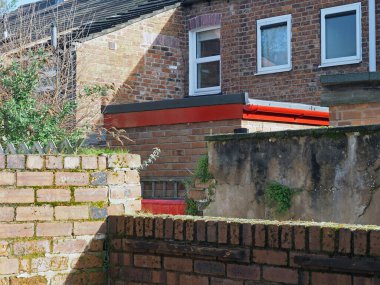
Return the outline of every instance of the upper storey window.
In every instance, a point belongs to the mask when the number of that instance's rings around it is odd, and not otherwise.
[[[258,74],[264,74],[268,73],[288,71],[292,69],[291,56],[291,15],[287,15],[276,17],[259,20],[257,22],[257,70]]]
[[[330,66],[348,64],[358,63],[362,60],[361,33],[361,2],[352,4],[329,8],[321,10],[321,66]]]
[[[189,36],[190,58],[189,82],[190,90],[190,95],[199,95],[216,94],[221,92],[221,83],[220,60],[221,60],[220,53],[220,27],[214,27],[190,32]]]

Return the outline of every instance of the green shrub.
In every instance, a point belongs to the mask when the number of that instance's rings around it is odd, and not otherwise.
[[[76,104],[75,100],[68,98],[64,100],[61,106],[56,106],[46,100],[43,103],[36,92],[40,80],[39,75],[44,66],[47,57],[42,49],[37,51],[29,52],[27,56],[27,61],[13,59],[10,64],[0,63],[0,86],[1,90],[0,117],[0,140],[3,142],[9,142],[16,143],[25,142],[28,144],[38,141],[44,144],[49,140],[57,142],[61,141],[66,138],[73,142],[78,141],[83,135],[83,130],[76,128],[65,128],[70,117],[73,118],[76,110]]]

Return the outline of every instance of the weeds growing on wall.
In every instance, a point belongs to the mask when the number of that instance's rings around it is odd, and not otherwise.
[[[193,176],[193,180],[198,179],[202,182],[205,183],[212,179],[213,179],[213,177],[211,173],[209,172],[208,167],[208,157],[206,154],[199,159],[198,163]]]
[[[195,216],[199,215],[199,212],[197,202],[192,199],[190,199],[186,197],[185,200],[185,211],[186,215],[190,215]]]
[[[188,193],[190,190],[195,188],[198,182],[205,183],[209,183],[213,178],[212,174],[208,171],[208,156],[206,155],[200,158],[194,172],[190,178],[184,181],[184,183]],[[205,188],[207,199],[203,201],[196,201],[188,197],[188,194],[186,194],[185,199],[185,203],[186,207],[185,212],[189,215],[200,215],[203,209],[208,206],[211,201],[214,194],[214,187],[215,187],[214,183],[210,183],[210,184],[206,190]]]
[[[269,206],[274,207],[277,214],[283,214],[287,212],[290,208],[291,207],[292,199],[295,194],[299,192],[299,190],[293,189],[280,183],[276,182],[272,182],[267,186],[265,194],[265,199]]]

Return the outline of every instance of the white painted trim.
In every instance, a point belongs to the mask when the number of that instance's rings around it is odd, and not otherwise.
[[[260,106],[279,107],[292,109],[305,110],[317,111],[326,112],[330,111],[328,107],[324,107],[312,105],[298,103],[282,102],[265,100],[249,99],[247,105],[256,105]]]
[[[280,72],[284,72],[292,70],[292,53],[291,49],[292,45],[291,43],[292,39],[292,33],[291,14],[275,17],[263,19],[257,21],[257,71],[256,75],[260,75]],[[287,27],[287,41],[288,59],[288,63],[284,65],[275,66],[269,67],[262,67],[261,44],[261,28],[267,26],[274,24],[279,24],[282,23],[286,23]]]
[[[376,72],[377,68],[376,63],[377,65],[376,54],[376,5],[375,0],[369,0],[368,4],[369,16],[369,72]]]
[[[208,95],[221,93],[221,86],[212,87],[208,88],[197,88],[197,64],[202,63],[218,61],[221,62],[221,55],[201,58],[197,58],[196,53],[196,45],[197,47],[196,34],[199,32],[207,31],[209,30],[220,29],[220,26],[210,26],[208,27],[204,27],[196,29],[189,31],[189,96]],[[221,81],[221,72],[220,73],[220,83]],[[219,70],[221,71],[221,65]]]
[[[362,62],[362,59],[358,59],[360,60],[347,60],[335,61],[327,63],[325,63],[318,66],[321,68],[326,67],[339,66],[344,65],[357,64]]]
[[[195,58],[194,62],[195,61],[197,63],[205,63],[209,62],[220,61],[220,55],[216,56],[212,56],[200,58]]]
[[[287,67],[289,68],[280,69],[276,69],[264,71],[258,72],[253,75],[257,76],[264,75],[268,74],[277,73],[287,72],[292,70],[292,67]]]
[[[361,17],[362,19],[361,10],[361,2],[356,3],[334,7],[323,9],[321,11],[321,63],[320,67],[326,67],[340,65],[360,63],[362,60],[362,38]],[[356,40],[357,38],[356,46],[357,54],[354,56],[345,57],[330,59],[326,59],[326,16],[332,14],[336,14],[351,11],[356,11]]]

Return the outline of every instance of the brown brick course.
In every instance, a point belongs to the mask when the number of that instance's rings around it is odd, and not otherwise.
[[[346,126],[369,125],[380,124],[380,116],[379,118],[380,110],[380,103],[372,103],[370,104],[350,104],[334,106],[330,107],[330,124],[333,126]]]
[[[250,285],[275,285],[280,284],[313,285],[324,284],[373,285],[378,284],[377,269],[379,227],[371,227],[370,231],[364,226],[347,227],[342,225],[313,224],[312,226],[296,222],[275,224],[263,221],[257,224],[250,220],[232,220],[220,218],[209,219],[197,217],[193,219],[186,217],[156,217],[128,216],[110,218],[110,224],[116,224],[123,220],[138,227],[139,221],[149,221],[149,224],[158,225],[149,236],[140,234],[138,228],[135,232],[119,231],[113,226],[108,233],[111,244],[117,244],[122,240],[125,245],[122,249],[119,245],[110,248],[112,280],[116,284],[124,284],[126,271],[134,282],[154,284],[152,280],[166,284]],[[184,229],[189,224],[197,233],[200,228],[203,234],[193,235],[185,241],[175,238],[175,229],[180,223]],[[228,232],[228,238],[234,231],[229,230],[231,225],[237,229],[242,230],[242,240],[238,245],[232,238],[219,240],[213,237],[215,233]],[[252,242],[265,238],[268,229],[268,237],[275,232],[277,238],[264,244],[261,240],[258,245]],[[161,225],[169,225],[172,234],[165,236]],[[260,234],[257,236],[253,234],[258,228]],[[310,239],[314,244],[310,253]],[[358,247],[356,253],[349,249]],[[122,259],[127,253],[127,263]],[[141,268],[146,269],[143,276]],[[362,244],[365,238],[368,243]],[[303,246],[295,246],[296,242]],[[282,246],[276,247],[277,242]]]
[[[181,258],[169,257],[165,257],[164,260],[164,268],[168,270],[174,271],[185,272],[192,272],[193,270],[193,261],[190,259]]]
[[[134,255],[134,264],[136,267],[151,268],[161,268],[161,259],[159,256],[149,255]]]

